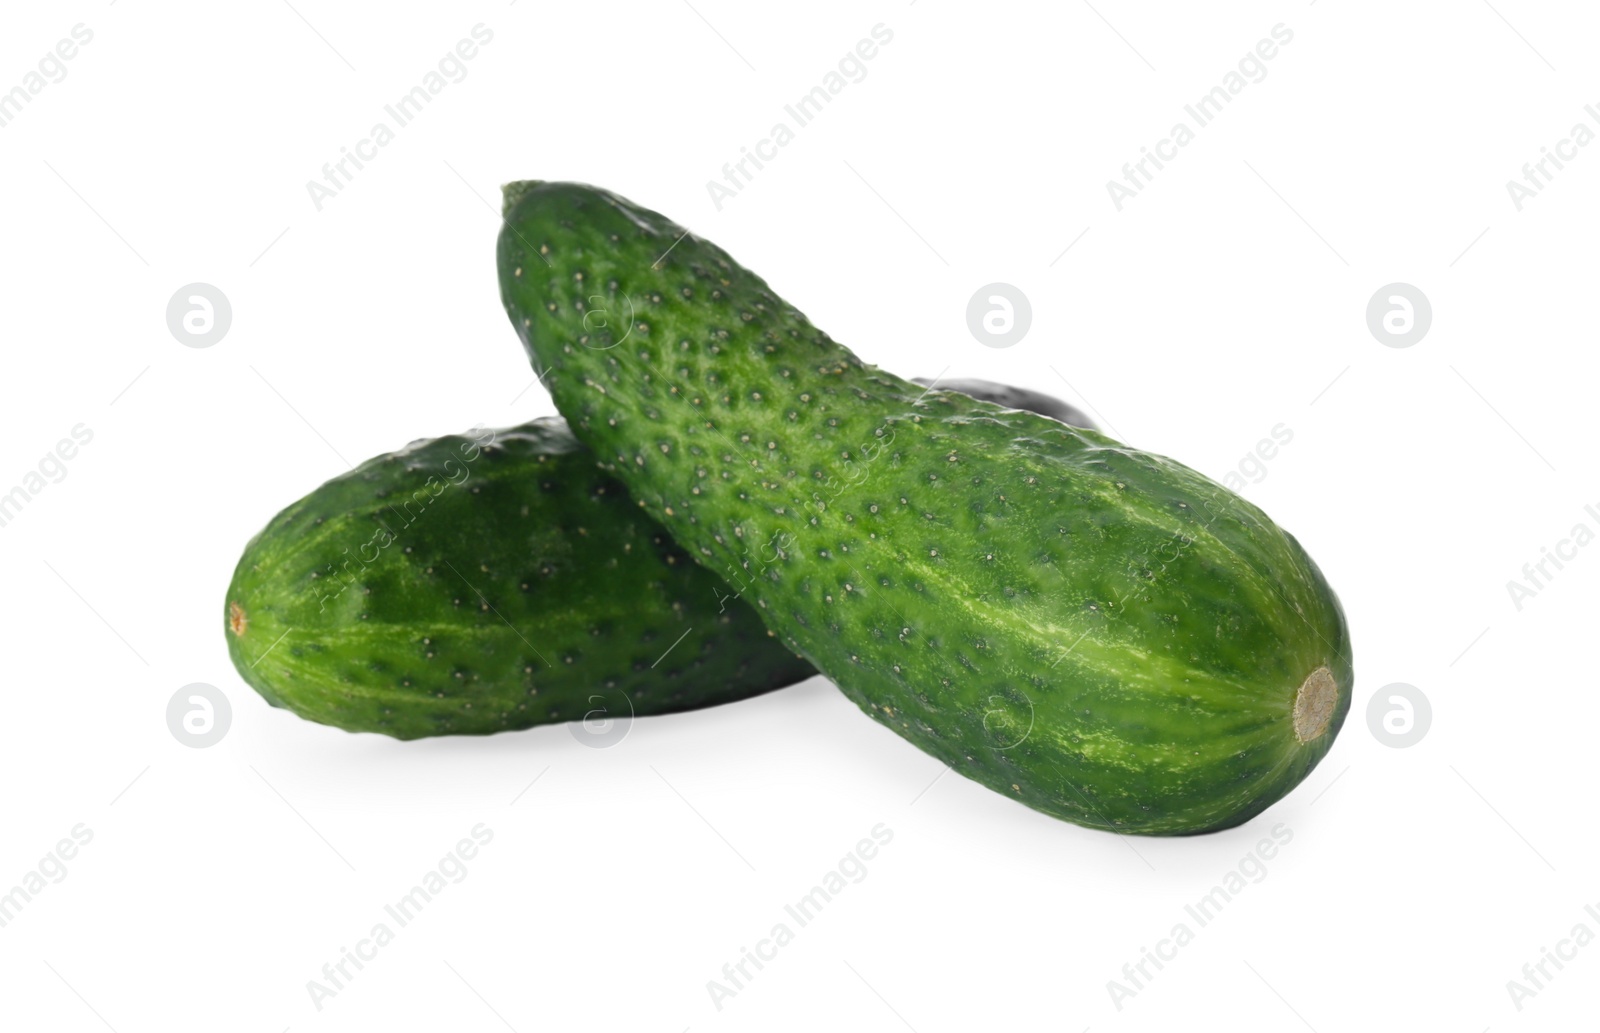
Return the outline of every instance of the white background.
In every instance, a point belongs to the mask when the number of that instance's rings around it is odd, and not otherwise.
[[[200,4],[12,4],[0,33],[0,89],[10,89],[80,22],[94,38],[0,133],[3,384],[0,491],[10,490],[79,422],[95,437],[1,534],[5,647],[0,890],[21,879],[78,822],[94,839],[0,934],[0,1022],[8,1028],[79,1030],[785,1030],[1574,1029],[1594,1016],[1600,945],[1586,947],[1518,1011],[1505,985],[1600,905],[1594,813],[1595,617],[1600,548],[1585,549],[1518,610],[1506,582],[1595,515],[1593,298],[1600,147],[1589,146],[1519,211],[1505,188],[1600,102],[1595,12],[1550,2],[1161,4],[733,3]],[[500,182],[571,178],[605,185],[712,237],[864,358],[905,375],[981,376],[1040,388],[1094,409],[1119,438],[1224,478],[1280,423],[1294,438],[1243,491],[1304,542],[1343,599],[1356,648],[1356,700],[1336,747],[1302,787],[1244,828],[1195,839],[1124,839],[1050,820],[956,776],[862,715],[824,680],[721,709],[639,722],[616,749],[587,749],[563,726],[476,740],[402,743],[320,727],[267,707],[231,670],[221,600],[241,546],[276,510],[354,462],[425,436],[553,413],[500,309],[492,259]],[[305,988],[478,822],[495,836],[451,887],[319,1011]],[[895,833],[867,870],[719,1012],[706,988],[879,822]],[[705,188],[881,21],[894,41],[720,212]],[[1105,188],[1281,22],[1294,41],[1120,213]],[[320,212],[305,189],[480,22],[493,43]],[[1281,822],[1294,836],[1246,890],[1119,1010],[1106,989]],[[996,351],[967,332],[967,299],[994,280],[1026,291],[1035,319],[1021,344]],[[191,681],[222,688],[235,716],[221,744],[193,750],[167,731],[167,699]],[[183,347],[166,328],[167,299],[200,280],[232,300],[233,327],[213,348]],[[1398,280],[1427,294],[1434,324],[1415,347],[1387,348],[1366,327],[1368,298]],[[1434,724],[1418,745],[1392,749],[1367,727],[1368,700],[1401,681],[1431,700]]]

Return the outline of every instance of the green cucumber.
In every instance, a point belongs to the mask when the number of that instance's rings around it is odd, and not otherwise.
[[[691,555],[741,589],[770,627],[874,718],[960,773],[1042,812],[1089,827],[1158,835],[1227,829],[1259,813],[1299,783],[1327,752],[1349,708],[1353,673],[1347,628],[1337,599],[1301,546],[1254,505],[1187,467],[1103,436],[945,391],[928,390],[860,361],[713,244],[614,194],[574,183],[511,184],[498,249],[502,297],[511,320],[574,432]]]
[[[595,743],[608,742],[613,719],[681,711],[750,697],[815,675],[716,575],[692,562],[572,437],[558,417],[509,429],[416,442],[403,450],[377,457],[326,483],[276,516],[249,544],[238,564],[224,605],[230,654],[238,671],[268,702],[319,723],[406,739],[447,734],[483,734],[575,719],[595,720]],[[1083,418],[1054,399],[980,381],[963,381],[967,391]]]

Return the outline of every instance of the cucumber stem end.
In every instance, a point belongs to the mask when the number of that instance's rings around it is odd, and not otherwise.
[[[1313,671],[1305,680],[1297,691],[1293,707],[1293,725],[1296,738],[1300,744],[1310,743],[1325,733],[1337,708],[1339,700],[1339,688],[1329,668],[1324,665]]]

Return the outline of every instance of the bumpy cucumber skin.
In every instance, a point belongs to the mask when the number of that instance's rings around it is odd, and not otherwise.
[[[238,671],[268,702],[320,723],[404,739],[451,734],[484,734],[590,717],[596,721],[675,712],[740,699],[794,683],[816,672],[769,632],[715,575],[694,563],[597,465],[557,418],[479,435],[442,437],[370,460],[279,513],[248,545],[235,571],[224,608],[230,654]]]
[[[1189,834],[1232,827],[1258,814],[1300,782],[1328,750],[1349,709],[1353,678],[1348,633],[1338,601],[1303,548],[1252,504],[1180,463],[1030,414],[915,385],[861,362],[724,253],[660,215],[583,184],[525,182],[508,186],[498,257],[505,308],[570,425],[684,547],[755,600],[765,620],[871,716],[962,774],[1048,814],[1089,827],[1152,834]],[[1322,733],[1302,743],[1293,726],[1296,692],[1320,667],[1329,670],[1338,694]]]
[[[693,561],[629,498],[623,485],[598,470],[592,453],[576,442],[558,417],[506,430],[420,441],[329,481],[283,512],[247,546],[230,588],[225,615],[232,658],[241,675],[268,700],[309,719],[354,731],[374,731],[403,738],[495,732],[566,720],[670,713],[744,699],[813,676],[817,671],[771,634],[736,592]],[[1053,397],[980,380],[964,380],[960,389],[975,396],[1075,419],[1087,418]],[[550,634],[568,643],[557,671],[545,671],[527,652]],[[462,677],[441,681],[437,662],[455,643],[468,650]],[[515,624],[483,618],[492,592],[495,611],[521,613]],[[681,634],[670,663],[643,664]],[[380,564],[387,580],[378,599],[376,576],[367,560]],[[456,565],[462,576],[440,577],[441,557]],[[614,653],[607,642],[633,643],[632,655]],[[504,577],[505,571],[538,571],[538,579]],[[484,585],[486,565],[505,583]],[[538,593],[519,607],[503,598]]]

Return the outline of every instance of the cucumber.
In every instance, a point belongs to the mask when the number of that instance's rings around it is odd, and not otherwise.
[[[1251,503],[1176,461],[1127,447],[1099,433],[912,383],[860,361],[718,248],[656,213],[584,184],[528,182],[509,185],[497,256],[505,309],[572,429],[689,554],[743,590],[769,626],[875,719],[960,773],[1042,812],[1089,827],[1154,835],[1218,831],[1248,820],[1288,792],[1325,756],[1349,708],[1353,675],[1348,631],[1337,599],[1303,548]]]
[[[323,485],[276,516],[246,547],[224,603],[230,655],[241,676],[269,702],[319,723],[406,739],[447,734],[484,734],[573,719],[602,721],[686,710],[745,698],[814,676],[815,670],[767,631],[755,613],[714,574],[692,562],[573,438],[558,417],[504,430],[415,442],[404,450],[376,457]],[[1063,411],[1049,396],[1020,397],[1003,385],[964,380],[967,391]],[[596,724],[595,743],[609,742],[608,725]]]

